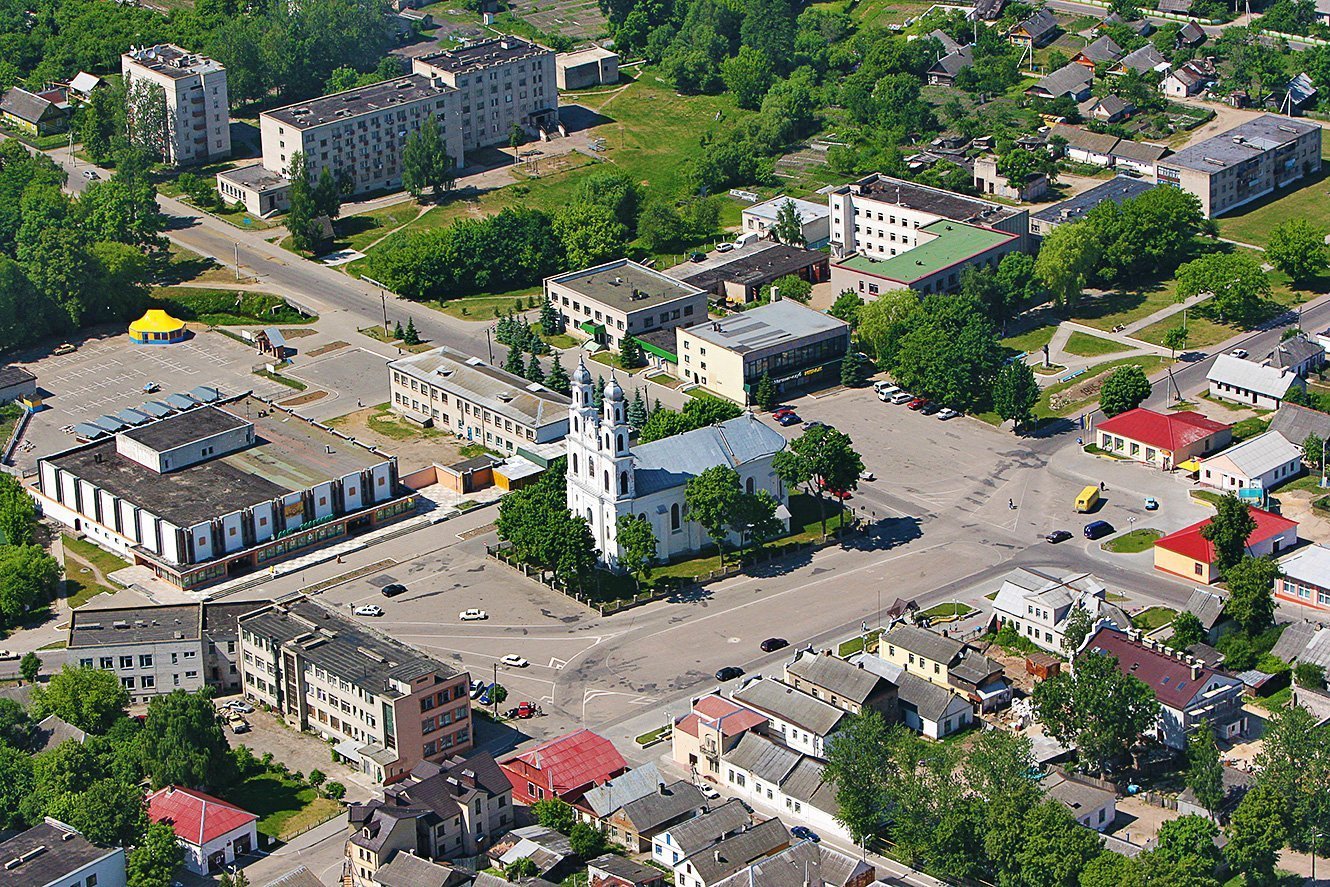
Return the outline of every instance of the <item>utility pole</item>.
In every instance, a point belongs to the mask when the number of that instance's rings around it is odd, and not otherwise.
[[[388,320],[386,312],[386,295],[384,290],[381,286],[380,290],[381,296],[381,303],[383,314],[383,325],[385,338],[387,338],[390,334],[388,327]]]
[[[497,680],[498,668],[498,662],[493,663],[494,679],[493,686],[491,690],[491,702],[493,709],[493,713],[496,720],[498,719],[498,696],[497,689],[499,685]]]
[[[241,279],[240,266],[238,255],[238,240],[234,244],[234,260],[236,279],[237,283]]]
[[[494,356],[491,337],[491,329],[487,325],[486,329],[487,349],[489,357],[489,362],[492,366],[494,363]]]

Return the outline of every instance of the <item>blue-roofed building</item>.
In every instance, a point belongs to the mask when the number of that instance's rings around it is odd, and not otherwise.
[[[569,409],[570,429],[567,438],[567,502],[571,513],[587,518],[602,561],[612,568],[618,567],[617,519],[623,515],[639,515],[651,524],[657,543],[657,560],[664,561],[699,552],[710,540],[703,528],[684,514],[684,491],[687,481],[714,466],[733,467],[747,493],[765,490],[780,503],[777,515],[788,525],[788,494],[772,467],[773,456],[785,447],[785,438],[747,413],[731,420],[633,447],[623,391],[613,377],[606,387],[601,412],[594,407],[592,376],[581,361],[573,375],[573,402]]]

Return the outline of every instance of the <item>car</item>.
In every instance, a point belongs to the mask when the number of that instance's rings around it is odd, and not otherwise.
[[[16,660],[21,657],[18,653],[8,650],[0,650],[0,661],[7,661]]]
[[[55,348],[52,352],[53,356],[59,356],[77,352],[77,346],[71,343],[62,343]]]
[[[1114,532],[1113,526],[1106,521],[1101,520],[1097,520],[1085,525],[1083,532],[1084,536],[1088,539],[1094,540],[1110,534]]]
[[[790,831],[792,836],[798,840],[811,842],[815,844],[820,843],[820,836],[805,826],[794,826]]]
[[[944,407],[938,412],[937,417],[940,420],[948,420],[962,415],[957,411],[948,407]]]
[[[897,405],[911,403],[915,398],[915,396],[908,392],[901,390],[894,394],[890,398],[890,402]]]
[[[695,251],[690,253],[688,257],[691,261],[699,263],[705,261],[706,257],[704,253]]]
[[[920,410],[923,415],[933,415],[939,413],[943,407],[933,402],[928,402]]]
[[[721,797],[716,788],[706,783],[702,783],[700,790],[701,794],[708,800],[715,800]]]
[[[534,703],[527,701],[519,703],[517,707],[513,710],[513,716],[519,719],[528,719],[539,713],[539,709]]]
[[[735,666],[729,666],[719,669],[715,674],[716,680],[720,682],[726,682],[737,678],[743,675],[744,671],[741,667]]]
[[[234,734],[241,734],[249,732],[251,728],[248,722],[241,719],[229,723],[230,728]]]
[[[876,475],[871,471],[864,471],[859,475],[859,480],[867,482],[872,482],[876,480]]]
[[[907,404],[907,408],[913,411],[919,411],[929,404],[929,399],[922,397],[916,397]]]
[[[1158,510],[1159,506],[1158,500],[1154,497],[1146,497],[1144,501],[1144,506],[1146,510]]]
[[[1072,533],[1063,529],[1059,529],[1049,533],[1044,537],[1047,543],[1056,544],[1072,538]]]
[[[892,396],[901,390],[898,386],[888,385],[876,390],[876,394],[879,400],[883,402],[889,402]]]
[[[226,707],[236,712],[243,713],[253,713],[254,707],[243,700],[236,699],[226,704]]]
[[[1245,349],[1239,348],[1234,348],[1229,352],[1232,356],[1243,359],[1247,358],[1250,354]]]
[[[761,642],[760,649],[764,652],[770,653],[788,646],[789,642],[785,638],[774,637],[768,638]]]
[[[794,412],[787,412],[777,417],[776,420],[781,426],[789,426],[801,423],[800,419]]]
[[[378,617],[383,616],[385,611],[380,607],[376,605],[362,605],[354,608],[354,615],[365,617]]]
[[[498,685],[492,683],[488,683],[483,686],[476,700],[477,703],[483,706],[488,706],[491,701],[491,697],[493,692]]]
[[[471,699],[476,699],[486,687],[486,682],[478,680],[474,680],[471,682],[469,694]]]
[[[507,654],[500,659],[500,663],[508,667],[521,668],[526,668],[529,664],[528,660],[516,654]]]
[[[776,418],[793,413],[792,407],[784,406],[775,408],[772,412],[772,416]]]
[[[481,621],[489,619],[486,611],[475,608],[470,608],[459,613],[459,621]]]
[[[832,497],[842,501],[847,501],[853,498],[852,493],[847,490],[840,490],[833,488],[828,488],[827,491]]]
[[[384,597],[394,597],[407,592],[407,587],[399,583],[390,583],[382,587],[381,592]]]
[[[819,420],[811,420],[803,423],[802,427],[806,430],[822,427],[826,427],[825,423],[824,423]]]
[[[88,169],[83,172],[83,178],[90,180],[97,180],[101,177],[96,170]]]
[[[735,244],[728,242],[717,244],[716,251],[723,253],[731,251],[735,248]]]

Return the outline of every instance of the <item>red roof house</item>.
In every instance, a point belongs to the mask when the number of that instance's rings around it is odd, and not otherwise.
[[[1219,577],[1215,562],[1214,546],[1202,536],[1201,530],[1212,522],[1207,519],[1165,536],[1154,543],[1155,568],[1206,584],[1216,581]],[[1247,553],[1256,556],[1272,555],[1295,546],[1298,541],[1297,522],[1262,509],[1248,508],[1256,523],[1256,528],[1249,536],[1246,543]]]
[[[694,699],[689,713],[675,720],[672,731],[672,747],[674,760],[688,767],[698,767],[703,759],[718,763],[720,755],[732,749],[744,734],[767,723],[768,716],[713,693]]]
[[[185,852],[185,866],[197,874],[207,875],[235,862],[236,857],[257,849],[256,815],[208,794],[176,786],[168,786],[148,795],[148,816],[151,822],[170,824]]]
[[[498,764],[513,783],[513,801],[530,805],[538,800],[556,798],[572,803],[588,790],[626,772],[628,768],[626,761],[609,740],[587,729],[582,729],[545,742]]]
[[[1122,457],[1154,465],[1165,470],[1171,470],[1183,462],[1226,447],[1231,441],[1231,426],[1218,422],[1192,411],[1161,413],[1142,408],[1136,408],[1099,422],[1095,429],[1095,442],[1101,449]]]

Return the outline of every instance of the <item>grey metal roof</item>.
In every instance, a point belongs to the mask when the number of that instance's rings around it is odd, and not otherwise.
[[[1254,478],[1285,464],[1301,458],[1302,454],[1301,447],[1290,442],[1277,432],[1267,431],[1258,436],[1248,439],[1204,460],[1201,465],[1220,459],[1227,458],[1241,472],[1249,478]]]
[[[511,417],[537,428],[553,423],[567,420],[570,398],[497,367],[488,366],[483,360],[443,346],[389,363],[391,369],[444,389],[457,393],[502,415]]]
[[[748,311],[733,314],[723,319],[706,321],[687,328],[686,332],[703,340],[740,354],[769,349],[783,349],[791,347],[803,339],[821,334],[848,330],[848,323],[789,299],[782,299]]]
[[[794,768],[802,757],[800,753],[753,732],[749,731],[742,736],[734,748],[724,754],[724,759],[727,764],[751,773],[754,777],[772,784],[779,784]]]
[[[1099,63],[1115,61],[1122,57],[1123,51],[1119,45],[1106,35],[1097,38],[1080,51],[1079,55],[1097,64]]]
[[[160,418],[170,415],[174,410],[171,406],[159,401],[148,401],[141,405],[138,409],[143,412],[155,417]]]
[[[86,867],[110,855],[125,853],[121,848],[107,849],[95,846],[74,829],[50,819],[0,842],[0,887],[37,887],[60,882],[72,875],[83,872]]]
[[[1018,27],[1023,28],[1032,38],[1037,39],[1050,31],[1060,28],[1057,20],[1051,11],[1047,9],[1039,9],[1028,18],[1020,23]]]
[[[1297,375],[1276,368],[1267,366],[1229,354],[1219,354],[1207,374],[1207,380],[1231,385],[1277,399],[1282,399],[1297,380]],[[1174,155],[1170,162],[1175,162],[1178,155]]]
[[[676,819],[706,807],[706,799],[699,789],[690,782],[678,780],[658,790],[623,805],[622,814],[639,834],[649,836]]]
[[[1079,95],[1089,88],[1094,75],[1087,67],[1071,61],[1066,65],[1040,79],[1032,89],[1046,93],[1055,99],[1065,95]]]
[[[944,31],[940,29],[934,29],[925,36],[936,40],[942,45],[944,53],[951,53],[960,48],[960,44]]]
[[[147,414],[131,408],[119,410],[114,417],[128,425],[139,425],[150,421],[153,417]]]
[[[267,883],[264,887],[325,887],[321,882],[305,865],[301,865],[274,880]]]
[[[790,837],[780,819],[768,819],[687,858],[702,884],[713,885],[734,872],[788,845]]]
[[[901,623],[893,628],[884,635],[880,642],[891,644],[926,658],[946,664],[951,662],[964,648],[964,644],[921,627]]]
[[[1116,158],[1123,158],[1143,163],[1155,163],[1170,153],[1170,149],[1165,146],[1135,141],[1128,139],[1120,139],[1113,147],[1111,153]]]
[[[86,422],[74,424],[73,429],[76,436],[88,440],[95,440],[99,438],[105,437],[110,434],[107,430],[95,425]]]
[[[685,856],[691,855],[713,844],[725,836],[738,831],[750,823],[750,815],[738,798],[730,798],[720,804],[715,805],[699,816],[670,827],[668,831],[673,845],[678,846]]]
[[[1184,610],[1196,616],[1204,629],[1208,631],[1214,627],[1222,617],[1224,604],[1224,598],[1217,592],[1202,588],[1195,588],[1187,600]]]
[[[883,678],[863,668],[849,663],[829,653],[822,654],[809,650],[800,652],[793,661],[786,665],[786,675],[794,675],[818,687],[862,705],[885,683]]]
[[[57,106],[50,100],[16,86],[8,90],[0,101],[0,110],[28,123],[36,124],[43,119],[54,110],[58,110]]]
[[[1311,434],[1315,434],[1323,439],[1330,437],[1330,415],[1301,405],[1283,402],[1269,425],[1269,430],[1280,433],[1287,440],[1300,444]]]
[[[930,68],[928,73],[941,73],[954,77],[974,65],[973,46],[965,46],[950,52],[937,60]]]
[[[1062,803],[1078,816],[1087,811],[1096,810],[1114,800],[1115,794],[1088,783],[1067,777],[1055,772],[1047,777],[1044,785],[1047,796]]]
[[[658,869],[639,864],[623,857],[610,853],[606,853],[587,862],[588,867],[613,876],[627,880],[632,883],[645,882],[659,879],[663,877],[664,873]]]
[[[1058,123],[1052,129],[1049,135],[1064,138],[1068,147],[1093,153],[1106,155],[1111,152],[1120,140],[1118,136],[1108,133],[1099,133],[1080,127]],[[1080,69],[1085,70],[1084,66],[1076,65]]]
[[[118,432],[128,427],[128,423],[114,416],[108,415],[104,415],[90,421],[92,424],[105,430],[112,433]]]
[[[702,289],[628,259],[620,259],[590,268],[554,276],[547,279],[546,284],[556,284],[595,302],[626,312],[658,308],[681,299],[691,299],[703,294]]]
[[[1319,125],[1307,121],[1270,114],[1265,114],[1249,120],[1222,133],[1181,150],[1170,159],[1171,165],[1212,173],[1227,168],[1294,141],[1302,135],[1319,129]]]
[[[804,729],[817,736],[828,736],[847,714],[845,710],[838,708],[774,679],[753,679],[731,694],[735,701]]]
[[[1119,60],[1119,66],[1125,69],[1143,73],[1154,69],[1167,61],[1155,46],[1149,42],[1124,56]]]
[[[123,645],[140,645],[201,638],[202,608],[197,603],[107,609],[84,606],[71,612],[67,643],[69,649]]]
[[[771,456],[785,447],[786,441],[780,434],[760,421],[751,412],[727,421],[633,447],[636,491],[639,497],[655,492],[682,486],[690,479],[715,466],[722,465],[737,468]]]
[[[35,753],[49,751],[69,740],[81,743],[86,739],[86,732],[70,724],[55,714],[51,714],[40,721],[36,726],[32,746]]]
[[[1302,621],[1292,623],[1285,629],[1272,649],[1271,653],[1286,662],[1309,662],[1330,668],[1330,629],[1313,623]]]
[[[1280,562],[1280,568],[1286,577],[1323,588],[1330,588],[1330,549],[1323,545],[1316,544],[1301,549]],[[1285,636],[1293,629],[1291,625],[1285,632]]]
[[[456,92],[455,88],[433,80],[424,74],[413,73],[401,77],[327,95],[263,112],[261,118],[268,118],[295,129],[301,130],[331,122],[352,121],[357,117],[394,107]]]
[[[178,393],[174,393],[165,396],[163,399],[167,405],[177,410],[188,410],[198,405],[198,402],[186,394]]]
[[[825,779],[825,768],[823,763],[809,756],[802,756],[792,771],[781,781],[780,786],[783,793],[830,815],[835,815],[840,811],[836,799],[836,788]]]
[[[398,851],[391,858],[386,865],[380,866],[374,874],[374,882],[381,887],[447,887],[470,882],[470,877],[461,874],[451,867],[437,864],[406,851]]]
[[[189,396],[202,403],[211,403],[220,399],[221,395],[220,391],[215,387],[199,385],[188,392]]]
[[[908,672],[902,672],[897,679],[898,689],[898,699],[903,703],[913,706],[920,716],[928,721],[939,722],[945,718],[946,712],[958,695],[949,689],[942,687]]]
[[[1324,358],[1325,350],[1320,344],[1312,341],[1304,335],[1298,335],[1282,341],[1268,354],[1266,360],[1272,366],[1280,368],[1299,368],[1308,361]]]
[[[589,790],[583,795],[583,801],[597,817],[604,818],[625,805],[640,798],[657,793],[659,786],[665,782],[655,763],[650,762],[642,766],[628,771],[619,776]]]
[[[716,887],[805,887],[812,885],[819,887],[843,887],[853,881],[858,883],[860,874],[872,868],[868,863],[823,844],[806,841],[802,841],[778,853],[760,860],[720,882]]]

